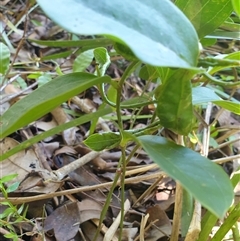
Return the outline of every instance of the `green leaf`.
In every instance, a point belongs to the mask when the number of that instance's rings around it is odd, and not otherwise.
[[[66,58],[72,54],[74,52],[71,50],[69,51],[64,51],[56,54],[52,54],[44,56],[41,57],[41,59],[42,61],[51,60],[51,61],[55,59],[64,58]]]
[[[92,61],[94,56],[93,49],[89,50],[88,50],[84,52],[77,56],[78,57],[74,60],[73,67],[73,72],[78,72],[85,71],[87,67],[91,64]]]
[[[223,219],[223,217],[233,201],[233,187],[227,175],[221,167],[204,157],[188,148],[181,146],[169,141],[162,137],[158,136],[146,135],[137,138],[151,159],[158,164],[161,169],[174,179],[180,182],[182,186],[198,200],[205,207],[217,216]]]
[[[139,77],[145,80],[151,80],[151,81],[156,79],[160,76],[158,76],[158,71],[157,73],[156,67],[154,67],[149,65],[145,65],[140,69],[139,76]]]
[[[199,237],[197,241],[208,240],[209,236],[209,235],[211,232],[214,226],[215,226],[218,219],[216,216],[216,215],[213,214],[209,211],[207,211],[204,215],[201,222],[201,231],[199,235]]]
[[[206,38],[202,38],[201,41],[202,46],[207,47],[207,46],[211,46],[215,44],[216,44],[217,40],[213,38],[209,38],[205,37]]]
[[[191,85],[190,80],[193,75],[200,70],[194,69],[190,70],[184,69],[180,69],[176,71],[173,71],[166,82],[160,85],[156,95],[157,105],[157,116],[159,117],[161,125],[174,131],[179,134],[183,135],[187,135],[192,130],[193,118],[192,93],[192,89]]]
[[[121,44],[127,44],[136,56],[143,61],[152,65],[159,66],[186,67],[195,66],[199,52],[198,47],[198,40],[197,35],[192,25],[182,12],[169,0],[153,1],[148,1],[134,0],[122,2],[121,0],[110,1],[106,0],[99,1],[89,0],[71,0],[67,1],[63,0],[59,0],[57,6],[53,1],[43,0],[37,0],[40,6],[48,16],[61,26],[69,31],[77,34],[92,35],[105,35],[112,40]],[[169,17],[171,15],[171,22]]]
[[[236,12],[239,17],[240,17],[240,5],[239,0],[232,0],[232,3],[234,11]]]
[[[0,117],[1,129],[0,138],[3,138],[17,130],[22,127],[36,120],[56,107],[65,101],[91,87],[94,85],[99,84],[106,82],[110,82],[110,78],[107,76],[101,77],[97,77],[94,75],[86,73],[72,73],[58,77],[42,86],[24,98],[17,102],[10,108]]]
[[[219,30],[217,30],[212,33],[206,36],[207,38],[220,39],[230,39],[230,40],[234,39],[239,40],[240,38],[240,33],[239,31],[235,32],[231,32]]]
[[[37,80],[38,82],[38,87],[40,87],[48,82],[52,80],[52,75],[51,77],[50,73],[46,73],[48,72],[44,73],[40,76],[39,77]]]
[[[124,108],[129,108],[133,109],[131,108],[141,107],[145,106],[147,104],[151,104],[155,103],[151,100],[150,96],[149,98],[146,96],[138,96],[130,99],[124,100],[125,101],[121,102],[121,106],[124,106]],[[130,107],[133,106],[135,107]]]
[[[129,61],[136,61],[137,59],[137,58],[130,48],[127,46],[123,44],[117,42],[114,44],[114,48],[118,54],[122,56]]]
[[[197,105],[209,102],[212,102],[217,105],[236,114],[240,115],[240,103],[231,101],[223,100],[214,92],[215,91],[206,87],[196,87],[192,89],[193,93],[193,105]]]
[[[4,176],[3,177],[1,172],[0,175],[1,173],[0,179],[0,183],[4,183],[8,182],[12,180],[19,175],[17,174],[11,174]]]
[[[222,24],[231,14],[233,9],[232,8],[231,0],[223,0],[219,1],[213,0],[176,0],[175,3],[185,14],[187,16],[194,26],[197,32],[200,39],[201,39],[207,35],[210,34]]]
[[[214,241],[216,241],[223,240],[228,231],[232,229],[235,224],[239,225],[237,223],[240,217],[240,203],[237,203],[235,207],[231,211],[226,218],[223,223],[219,228],[211,240]]]
[[[209,102],[217,101],[218,100],[223,100],[214,92],[215,91],[206,87],[194,87],[196,88],[192,88],[192,99],[193,105],[197,105]]]
[[[233,32],[239,32],[239,30],[240,24],[236,22],[236,23],[231,19],[233,18],[229,18],[219,27],[222,29]]]
[[[97,65],[98,63],[98,69],[101,77],[102,76],[105,74],[105,73],[107,69],[111,62],[110,57],[108,53],[106,48],[100,47],[95,49],[94,50],[94,55]]]
[[[16,86],[19,88],[23,89],[27,88],[27,86],[26,82],[23,78],[19,77],[16,79],[17,84],[16,82],[15,85]]]
[[[189,229],[190,224],[192,219],[194,208],[194,201],[192,196],[189,192],[184,189],[183,190],[182,212],[181,221],[181,233],[182,237],[185,237]]]
[[[88,137],[84,142],[84,144],[91,148],[93,150],[97,151],[101,151],[105,149],[111,149],[119,145],[121,140],[121,138],[120,134],[113,133],[109,132],[110,133],[100,133],[94,134]]]
[[[231,178],[231,181],[234,188],[235,188],[240,181],[240,167],[238,167],[238,168],[233,174]]]
[[[24,149],[25,149],[40,141],[41,141],[50,136],[52,136],[72,127],[80,125],[85,123],[90,122],[95,119],[111,113],[111,109],[112,108],[108,107],[104,109],[100,109],[93,113],[87,114],[63,124],[37,135],[21,143],[10,150],[4,153],[0,156],[0,162],[17,153]]]
[[[107,96],[108,98],[111,102],[116,103],[117,93],[117,89],[112,86],[114,85],[110,85],[107,91]]]
[[[10,61],[10,52],[7,46],[0,42],[0,73],[4,75],[8,68]]]
[[[225,109],[229,110],[229,111],[234,113],[240,115],[240,103],[237,103],[229,101],[223,100],[218,100],[220,101],[216,101],[212,102],[219,106]]]
[[[66,40],[62,41],[48,40],[43,40],[27,39],[31,42],[33,42],[43,46],[54,47],[60,47],[64,48],[69,47],[81,47],[79,48],[87,47],[88,49],[92,49],[98,47],[106,46],[111,45],[113,44],[112,40],[105,38],[96,38],[94,39],[76,40]]]
[[[234,52],[227,55],[218,55],[218,58],[222,58],[220,59],[215,59],[216,61],[216,67],[214,67],[209,70],[209,74],[211,74],[211,75],[217,72],[222,69],[229,67],[239,67],[240,65],[240,51],[236,51],[238,52]],[[220,62],[224,62],[225,59],[226,61],[226,65],[220,65],[219,61]],[[214,60],[213,58],[212,61]],[[232,59],[232,63],[231,61]]]
[[[9,193],[16,191],[18,188],[20,183],[18,182],[16,182],[7,187],[6,192]]]

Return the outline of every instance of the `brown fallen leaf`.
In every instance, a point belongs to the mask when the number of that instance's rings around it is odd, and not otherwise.
[[[90,199],[85,199],[81,202],[70,202],[64,205],[59,207],[49,215],[46,219],[44,223],[44,231],[47,232],[53,230],[57,241],[67,241],[73,239],[76,235],[81,224],[85,223],[89,220],[94,219],[99,219],[102,208],[102,205],[95,201]]]
[[[28,151],[23,150],[1,162],[0,163],[0,167],[1,171],[0,174],[0,178],[6,175],[17,173],[18,175],[15,179],[7,183],[7,186],[15,182],[20,182],[20,185],[18,191],[22,192],[23,191],[27,192],[44,193],[50,193],[56,191],[60,186],[61,182],[51,182],[53,177],[52,173],[43,168],[36,155],[32,149],[26,150]],[[0,155],[1,155],[19,144],[18,142],[11,138],[7,137],[0,142]]]
[[[165,236],[169,236],[171,234],[172,228],[171,223],[165,212],[161,209],[159,205],[155,205],[153,206],[152,206],[147,209],[147,213],[149,214],[148,222],[150,223],[155,221],[157,220],[149,231],[146,239],[144,240],[149,241],[156,241],[161,238]]]
[[[76,127],[72,127],[68,129],[67,129],[62,132],[62,134],[64,141],[67,145],[72,145],[76,144],[76,131],[79,129]],[[59,125],[66,123],[70,121],[67,115],[63,110],[61,107],[58,107],[51,111],[51,113],[58,124]]]
[[[47,232],[53,230],[57,241],[68,241],[74,238],[78,231],[79,227],[79,216],[78,205],[75,201],[75,203],[69,203],[62,206],[58,208],[52,213],[46,219],[44,223],[44,231]]]

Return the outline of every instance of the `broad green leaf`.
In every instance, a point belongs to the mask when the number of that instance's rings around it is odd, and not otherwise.
[[[166,82],[159,86],[156,94],[157,110],[157,116],[159,117],[161,125],[174,131],[179,134],[183,135],[187,135],[192,130],[193,118],[192,93],[192,89],[191,85],[190,80],[193,75],[200,70],[194,69],[190,70],[182,69],[178,69],[180,70],[173,71]]]
[[[176,0],[175,3],[185,14],[187,16],[194,26],[197,32],[200,39],[201,39],[207,35],[210,34],[222,24],[231,14],[233,9],[232,8],[231,0],[223,0],[219,1],[213,0]]]
[[[59,0],[56,8],[56,3],[48,0],[37,0],[40,6],[46,14],[62,27],[73,33],[87,35],[104,35],[115,42],[122,44],[127,44],[136,56],[144,62],[156,66],[186,67],[195,66],[199,52],[198,47],[198,40],[197,35],[192,25],[182,12],[169,0],[153,1],[148,1],[134,0],[128,1],[116,0],[112,1],[104,0],[100,1],[88,0],[71,0],[67,1],[63,0]]]
[[[188,148],[178,145],[159,136],[146,135],[144,136],[138,137],[138,140],[152,160],[159,165],[159,167],[171,177],[177,181],[179,181],[184,188],[205,207],[217,216],[223,219],[223,217],[233,201],[233,188],[228,176],[221,167],[204,157]]]
[[[236,12],[239,17],[240,17],[240,5],[239,0],[232,0],[232,3],[234,11]]]
[[[206,47],[209,46],[214,46],[212,45],[216,44],[217,40],[212,38],[210,38],[204,37],[206,38],[202,38],[201,41],[202,46]]]
[[[109,132],[107,133],[99,133],[91,135],[84,141],[84,144],[91,148],[93,150],[97,151],[101,151],[105,149],[111,149],[119,145],[121,140],[121,138],[120,134],[118,134]]]
[[[0,74],[4,75],[8,68],[10,61],[10,52],[7,46],[0,42]]]
[[[60,76],[40,87],[24,98],[17,102],[10,108],[0,117],[1,129],[0,138],[3,138],[17,130],[22,127],[36,120],[56,107],[65,101],[89,88],[94,85],[103,83],[104,82],[109,82],[110,78],[106,76],[102,77],[97,77],[94,75],[86,73],[73,73]]]
[[[193,99],[192,98],[193,105],[204,104],[202,103],[212,102],[217,105],[234,113],[240,115],[240,102],[235,102],[231,101],[223,100],[214,92],[215,91],[206,87],[194,87],[196,88],[192,88],[193,95],[192,93]]]
[[[106,48],[100,47],[93,50],[94,54],[95,60],[98,65],[98,68],[100,76],[103,76],[105,73],[111,62],[110,57],[108,53]]]
[[[197,105],[209,102],[217,101],[218,100],[223,100],[214,92],[215,91],[206,87],[194,87],[196,88],[192,88],[192,99],[193,105]]]
[[[92,61],[94,56],[93,49],[89,50],[88,50],[84,52],[77,56],[78,57],[74,60],[73,67],[73,72],[76,72],[85,71],[87,67],[91,64]]]

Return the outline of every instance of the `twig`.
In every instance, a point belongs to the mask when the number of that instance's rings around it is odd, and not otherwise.
[[[234,155],[230,156],[217,159],[213,160],[212,161],[219,164],[226,163],[224,162],[232,161],[232,160],[240,158],[240,154],[236,155]]]
[[[0,104],[1,105],[5,103],[6,102],[8,102],[13,99],[19,96],[25,92],[29,90],[38,85],[38,83],[36,82],[34,83],[26,88],[27,89],[22,90],[19,92],[15,94],[9,96],[9,95],[4,98],[1,99]]]
[[[228,141],[218,145],[216,148],[213,148],[209,149],[209,153],[215,151],[219,149],[221,149],[221,148],[234,143],[238,141],[240,141],[240,138],[236,138],[238,139]]]
[[[91,151],[82,157],[72,162],[53,172],[57,178],[58,181],[62,180],[62,179],[70,173],[75,170],[81,166],[85,165],[87,163],[95,158],[101,154],[102,152]]]
[[[85,192],[99,189],[103,188],[107,188],[112,186],[113,182],[108,182],[104,183],[91,186],[87,186],[66,190],[52,193],[36,195],[37,196],[25,197],[8,197],[8,202],[10,202],[14,205],[19,204],[42,200],[59,196],[73,194],[81,192]],[[125,179],[125,184],[136,183],[146,180],[157,178],[165,173],[161,171],[153,174],[147,174],[139,176],[128,178]],[[0,203],[6,201],[6,199],[2,197],[0,197]],[[121,185],[121,181],[118,181],[117,184],[118,186]]]
[[[178,240],[179,234],[180,225],[182,210],[182,200],[183,192],[181,184],[177,182],[176,188],[176,192],[175,201],[174,210],[173,223],[171,236],[170,241],[174,241]]]

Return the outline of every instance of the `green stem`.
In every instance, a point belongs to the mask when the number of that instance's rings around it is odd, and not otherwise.
[[[131,63],[124,72],[119,82],[118,87],[116,102],[116,112],[118,120],[118,123],[120,131],[121,133],[123,130],[123,125],[121,115],[122,117],[121,110],[121,94],[124,83],[124,82],[131,73],[132,73],[139,63],[138,61],[135,61]]]
[[[121,102],[122,90],[124,83],[127,78],[135,69],[139,63],[138,61],[135,61],[131,63],[124,72],[120,80],[117,88],[116,107],[116,113],[118,122],[119,130],[120,133],[123,139],[123,134],[124,130],[123,125],[121,110]],[[124,141],[123,143],[119,145],[122,145],[121,148],[122,155],[120,164],[122,165],[121,186],[121,216],[120,227],[119,240],[121,240],[122,232],[123,228],[124,212],[124,208],[125,192],[124,194],[125,188],[125,182],[126,162],[126,155],[125,151],[126,145]]]
[[[235,241],[240,240],[240,231],[238,227],[238,223],[237,221],[233,227],[232,226],[233,240]]]
[[[227,233],[233,226],[236,223],[240,216],[240,203],[238,203],[235,207],[230,213],[228,217],[226,218],[224,222],[220,227],[212,239],[212,241],[217,241],[222,240]]]
[[[107,196],[107,198],[103,207],[103,209],[100,215],[100,218],[98,227],[93,239],[93,241],[96,241],[99,235],[103,221],[105,217],[111,202],[113,193],[116,186],[121,173],[120,172],[116,172],[116,174],[114,178],[113,183],[111,187]]]
[[[219,59],[210,57],[207,57],[203,58],[199,58],[198,61],[198,66],[201,66],[207,68],[211,66],[214,67],[218,67],[222,66],[227,67],[238,67],[240,66],[240,62],[239,60],[227,59]]]
[[[201,224],[201,231],[199,235],[198,241],[204,240],[202,241],[204,241],[208,239],[209,235],[212,230],[218,219],[216,216],[209,211],[207,211],[202,219]]]
[[[213,77],[213,76],[206,72],[203,72],[202,75],[215,84],[226,87],[234,87],[240,85],[240,81],[234,82],[225,82],[217,79]]]
[[[126,108],[131,109],[145,106],[151,104],[155,103],[153,102],[155,101],[145,101],[147,102],[143,102],[131,104],[121,104],[120,107],[122,109]],[[117,105],[113,102],[109,100],[105,92],[104,88],[104,84],[100,84],[102,85],[99,85],[99,91],[102,98],[104,102],[111,106],[111,107],[116,108]]]

